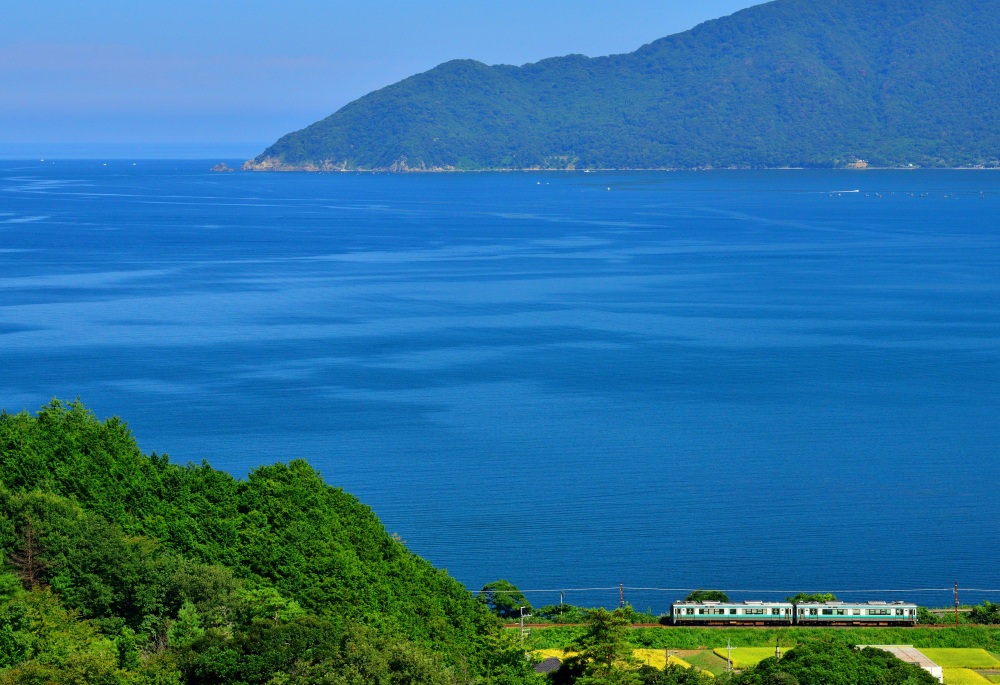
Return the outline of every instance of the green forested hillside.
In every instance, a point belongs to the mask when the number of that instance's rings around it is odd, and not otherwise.
[[[591,59],[577,54],[517,67],[456,60],[363,97],[325,119],[282,138],[244,167],[248,169],[333,169],[646,168],[843,166],[863,159],[874,165],[997,166],[1000,151],[1000,4],[992,0],[777,0],[649,44],[632,53]]]
[[[37,414],[0,415],[0,552],[6,565],[0,571],[0,683],[487,683],[533,683],[534,676],[520,649],[503,635],[498,621],[457,582],[416,556],[387,534],[373,512],[347,493],[329,486],[302,460],[258,468],[243,482],[203,464],[179,466],[164,457],[142,455],[126,425],[117,419],[99,421],[79,403],[52,402]]]

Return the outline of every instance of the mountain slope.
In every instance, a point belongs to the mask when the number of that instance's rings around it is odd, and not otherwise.
[[[595,58],[572,55],[518,67],[455,60],[361,98],[320,122],[285,136],[244,167],[248,169],[326,169],[641,168],[836,166],[862,159],[878,165],[996,165],[1000,152],[1000,5],[992,0],[777,0],[651,43],[633,53]]]
[[[417,669],[414,682],[451,683],[460,672],[468,682],[521,683],[536,682],[519,646],[506,637],[498,620],[459,583],[414,554],[387,532],[373,512],[350,495],[328,484],[303,460],[257,468],[242,482],[205,464],[178,466],[164,457],[143,455],[126,425],[117,419],[99,421],[80,404],[54,401],[36,415],[0,413],[0,682],[120,682],[112,680],[46,680],[35,673],[70,669],[69,658],[28,615],[49,606],[81,654],[101,653],[99,668],[146,671],[165,667],[186,683],[411,682],[392,672]],[[125,640],[147,655],[128,666],[105,653]],[[293,672],[317,671],[316,679],[289,679]],[[346,677],[360,668],[366,676]],[[340,673],[345,679],[320,679]]]

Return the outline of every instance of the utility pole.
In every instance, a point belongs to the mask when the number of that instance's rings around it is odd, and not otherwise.
[[[524,606],[519,607],[520,619],[520,633],[522,644],[525,636],[524,627]]]
[[[619,589],[620,597],[620,608],[624,608],[625,605],[623,593],[623,583],[620,583]]]
[[[954,588],[955,617],[955,627],[958,628],[959,624],[959,588],[958,583],[956,580]]]
[[[779,636],[777,637],[776,638],[776,643],[775,656],[777,660],[780,660],[781,656],[780,643],[780,636]]]
[[[731,648],[731,639],[727,639],[727,672],[732,672]]]
[[[560,591],[560,607],[563,605],[564,593],[565,592]]]

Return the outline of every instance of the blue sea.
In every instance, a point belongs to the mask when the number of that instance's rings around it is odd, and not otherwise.
[[[683,173],[213,174],[202,161],[0,162],[0,403],[7,411],[36,410],[53,397],[80,398],[100,416],[121,415],[146,451],[167,452],[175,463],[205,460],[242,478],[257,465],[305,457],[333,484],[356,495],[414,550],[473,590],[502,577],[529,591],[532,602],[617,605],[620,585],[635,608],[662,611],[687,588],[722,588],[741,599],[778,598],[795,590],[835,591],[847,599],[905,599],[946,606],[958,580],[964,602],[999,598],[1000,578],[1000,173],[984,171],[720,171]]]

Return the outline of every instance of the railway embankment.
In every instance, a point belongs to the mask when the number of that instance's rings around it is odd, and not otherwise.
[[[783,651],[804,640],[826,638],[852,645],[879,644],[904,644],[928,648],[947,648],[982,649],[1000,659],[1000,626],[971,625],[953,626],[874,627],[680,627],[654,625],[634,625],[630,633],[630,642],[637,648],[687,650],[712,649],[730,644],[734,647],[774,647],[779,644]],[[582,626],[553,625],[545,626],[527,626],[526,642],[534,649],[555,649],[567,647],[575,642],[584,631]]]

